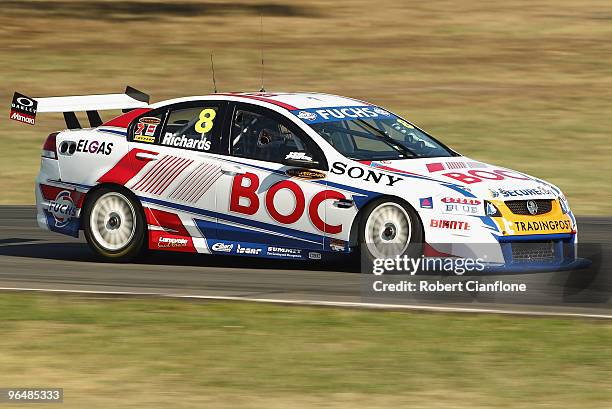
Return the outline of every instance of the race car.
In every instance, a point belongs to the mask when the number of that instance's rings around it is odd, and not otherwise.
[[[15,92],[10,118],[33,125],[38,113],[63,112],[68,129],[48,135],[43,147],[40,172],[36,181],[37,219],[41,228],[77,237],[81,230],[93,250],[106,260],[126,261],[148,249],[226,255],[240,255],[283,259],[318,260],[325,256],[361,253],[370,258],[386,258],[408,254],[425,257],[483,257],[491,265],[507,266],[528,264],[563,265],[576,261],[577,223],[566,199],[558,187],[530,175],[464,157],[409,121],[379,106],[356,99],[320,93],[260,92],[220,93],[174,99],[150,104],[148,95],[129,86],[124,94],[31,98]],[[98,110],[122,109],[124,113],[103,123]],[[75,113],[85,111],[90,125],[83,129]]]

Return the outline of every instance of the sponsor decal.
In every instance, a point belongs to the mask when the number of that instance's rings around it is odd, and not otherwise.
[[[236,250],[236,254],[256,255],[259,255],[263,249],[259,248],[244,247],[239,244],[238,243]]]
[[[392,186],[403,178],[390,174],[383,173],[357,166],[350,167],[346,164],[341,162],[334,162],[332,165],[331,172],[335,174],[341,175],[345,174],[354,179],[361,179],[365,181],[371,181],[375,183],[383,183],[388,186]]]
[[[465,198],[445,197],[441,199],[442,202],[448,204],[458,204],[475,205],[479,205],[482,203],[479,199]]]
[[[479,206],[447,203],[443,205],[443,210],[442,208],[443,213],[451,214],[468,215],[478,215],[483,213],[483,209]]]
[[[155,117],[144,117],[139,119],[139,121],[136,126],[134,141],[142,142],[147,143],[155,143],[155,137],[154,135],[160,123],[160,119]]]
[[[60,191],[55,199],[49,202],[48,207],[49,212],[51,213],[55,221],[55,227],[61,228],[67,226],[72,218],[76,217],[77,212],[77,208],[73,200],[69,191]]]
[[[538,188],[522,189],[510,190],[502,189],[490,190],[492,198],[502,197],[506,198],[511,197],[534,196],[553,195],[555,191],[542,187],[536,187]]]
[[[294,254],[301,254],[301,250],[299,249],[288,248],[280,247],[272,247],[272,246],[267,248],[268,253],[269,252],[279,253]]]
[[[467,215],[484,215],[484,208],[481,200],[470,198],[445,197],[440,200],[443,202],[442,211],[444,213],[450,214]]]
[[[267,248],[267,255],[270,256],[282,257],[291,258],[302,258],[302,250],[298,249],[279,247],[275,247],[271,246]]]
[[[313,112],[304,111],[300,111],[295,115],[302,120],[313,121],[317,119],[317,114]]]
[[[333,252],[334,251],[340,252],[345,250],[346,246],[345,242],[341,240],[335,239],[331,239],[330,242],[330,248]]]
[[[113,147],[113,142],[102,142],[95,140],[92,141],[88,140],[78,140],[76,147],[76,152],[95,154],[111,155]]]
[[[211,142],[207,137],[203,137],[200,139],[195,139],[187,137],[184,135],[179,136],[175,136],[171,133],[166,133],[163,138],[161,144],[167,146],[189,149],[192,149],[200,151],[209,151],[211,148]]]
[[[228,253],[232,251],[234,246],[233,244],[219,242],[212,245],[211,248],[214,251],[220,252],[224,252]]]
[[[307,210],[307,214],[312,224],[319,230],[331,235],[342,233],[343,228],[342,224],[332,225],[325,222],[319,215],[319,207],[327,200],[347,199],[345,195],[337,191],[331,190],[322,190],[314,195],[307,205],[304,193],[299,185],[291,180],[283,180],[272,185],[261,198],[268,213],[273,219],[282,224],[292,224],[297,222]],[[260,183],[259,177],[253,173],[249,172],[235,176],[232,183],[230,197],[229,211],[247,215],[254,215],[260,209],[261,203],[258,194]],[[288,214],[282,214],[276,209],[274,199],[276,194],[283,189],[291,190],[295,201],[293,210]]]
[[[413,125],[412,125],[406,121],[398,118],[395,124],[392,125],[396,130],[405,132],[405,130],[402,130],[402,128],[415,129]]]
[[[153,143],[155,142],[155,138],[154,136],[140,135],[135,135],[134,137],[134,141],[138,142],[149,143]]]
[[[486,215],[496,217],[502,216],[498,208],[492,203],[487,201],[486,204]]]
[[[186,247],[187,246],[189,242],[187,239],[181,238],[163,237],[159,237],[158,240],[158,248],[163,248]]]
[[[488,167],[485,163],[475,162],[467,162],[451,161],[449,162],[443,162],[431,163],[426,165],[427,170],[431,173],[448,169],[450,170],[453,169],[482,168]]]
[[[315,170],[311,170],[304,168],[291,168],[286,170],[286,174],[289,176],[296,177],[302,179],[322,179],[326,177],[326,174],[323,172]]]
[[[433,201],[432,197],[428,197],[426,198],[420,198],[419,200],[421,209],[422,208],[429,209],[433,209]]]
[[[13,98],[11,105],[10,115],[10,119],[31,125],[35,125],[35,120],[37,109],[37,101],[32,98],[26,96],[22,94],[15,92]]]
[[[529,232],[531,233],[557,231],[567,230],[571,230],[571,224],[569,220],[551,220],[549,221],[530,221],[526,222],[520,221],[515,221],[512,223],[515,228],[517,232]]]
[[[315,252],[309,252],[308,254],[308,258],[314,260],[321,260],[321,253]]]
[[[298,118],[308,123],[315,123],[336,121],[343,120],[363,119],[374,118],[392,118],[393,115],[381,108],[370,106],[344,106],[342,107],[329,107],[305,109],[290,111]]]
[[[142,117],[144,118],[140,118],[139,121],[140,123],[149,124],[153,124],[157,125],[160,124],[161,120],[159,118],[155,117]]]
[[[525,180],[531,180],[531,178],[517,172],[503,169],[494,169],[492,170],[468,170],[464,172],[452,172],[442,173],[442,175],[465,184],[470,184],[479,183],[485,181],[500,181],[508,179]]]
[[[308,161],[312,161],[312,157],[308,156],[305,152],[291,152],[286,155],[285,159],[288,160],[297,160]]]
[[[434,228],[438,228],[456,230],[470,230],[470,226],[468,222],[463,221],[447,220],[431,219],[430,226]]]

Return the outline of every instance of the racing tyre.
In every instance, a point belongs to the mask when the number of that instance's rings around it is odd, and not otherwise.
[[[105,260],[122,262],[131,260],[141,254],[145,247],[146,241],[146,232],[144,215],[140,205],[127,192],[104,188],[93,193],[92,197],[87,200],[84,212],[83,221],[84,225],[83,230],[88,243],[95,253]]]
[[[424,236],[423,229],[420,219],[414,210],[408,205],[389,199],[382,199],[369,204],[364,211],[364,216],[360,220],[359,231],[361,255],[371,261],[377,258],[393,258],[397,256],[420,257],[423,251],[423,242]]]

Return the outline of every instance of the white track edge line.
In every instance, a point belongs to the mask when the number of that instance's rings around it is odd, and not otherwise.
[[[345,307],[371,309],[382,309],[393,310],[402,309],[406,310],[463,313],[478,313],[531,316],[581,318],[612,319],[612,315],[600,314],[539,311],[506,310],[486,308],[454,307],[401,304],[391,304],[313,300],[292,300],[257,298],[233,296],[196,295],[147,292],[113,291],[79,290],[11,287],[0,287],[0,291],[44,292],[57,293],[88,294],[139,296],[153,296],[163,298],[192,299],[197,299],[227,301],[234,301],[311,306]]]

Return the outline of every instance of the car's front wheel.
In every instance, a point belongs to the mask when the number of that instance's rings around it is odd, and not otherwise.
[[[360,234],[361,254],[371,260],[377,258],[391,258],[404,255],[411,257],[418,257],[422,254],[423,244],[423,229],[419,218],[414,210],[408,205],[389,199],[383,199],[370,204],[364,211],[364,216],[361,220],[360,227]]]
[[[86,239],[91,248],[101,257],[109,261],[128,261],[139,255],[143,251],[146,242],[145,238],[145,223],[141,208],[137,202],[126,192],[105,188],[93,192],[92,197],[88,197],[84,210],[83,220],[84,224],[83,228]]]

